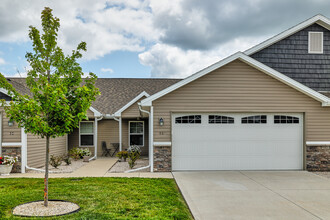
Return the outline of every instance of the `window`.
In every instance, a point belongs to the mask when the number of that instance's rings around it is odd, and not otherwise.
[[[299,118],[291,116],[279,115],[274,115],[274,123],[277,124],[299,124]]]
[[[80,146],[93,146],[94,144],[94,123],[92,122],[80,122],[79,132],[80,134]]]
[[[133,145],[144,146],[144,122],[142,121],[130,121],[129,124],[129,142],[130,146]]]
[[[308,39],[308,53],[323,53],[323,32],[309,32]]]
[[[234,123],[234,119],[235,118],[226,116],[218,115],[210,115],[208,116],[209,120],[209,124],[232,124]]]
[[[241,119],[241,123],[244,124],[266,124],[267,122],[267,116],[265,115],[257,115],[255,116],[244,117]]]
[[[176,117],[175,119],[175,123],[178,124],[201,124],[201,115],[190,115],[188,116]]]

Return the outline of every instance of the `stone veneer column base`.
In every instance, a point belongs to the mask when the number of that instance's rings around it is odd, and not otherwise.
[[[306,160],[307,170],[310,171],[330,171],[330,146],[307,146],[306,149]]]
[[[172,163],[171,146],[154,146],[154,171],[157,172],[170,172],[172,169]]]
[[[17,162],[13,165],[13,169],[12,169],[11,173],[21,173],[21,147],[2,147],[2,156],[7,156],[18,157],[18,162]]]

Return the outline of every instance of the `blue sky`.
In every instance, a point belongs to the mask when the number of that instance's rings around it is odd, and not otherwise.
[[[208,0],[143,0],[100,0],[96,1],[84,0],[23,0],[2,0],[0,4],[0,72],[7,76],[26,76],[26,71],[30,68],[25,59],[25,53],[31,50],[31,43],[28,37],[28,26],[32,25],[40,28],[40,13],[45,6],[52,8],[55,16],[60,18],[61,26],[59,33],[59,44],[67,54],[82,41],[87,42],[87,50],[80,62],[84,72],[94,72],[100,77],[112,77],[119,78],[134,77],[138,78],[157,77],[183,78],[237,51],[243,51],[282,31],[319,13],[329,17],[330,1],[320,0],[224,0],[220,1]]]

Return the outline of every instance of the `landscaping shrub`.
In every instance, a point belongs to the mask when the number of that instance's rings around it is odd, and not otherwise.
[[[117,157],[120,159],[123,158],[125,163],[126,159],[130,156],[129,155],[128,151],[121,151],[117,153],[116,156]]]
[[[74,159],[75,160],[82,159],[84,155],[85,156],[91,156],[91,152],[88,148],[84,148],[74,147],[76,148],[72,148],[69,152],[70,157]]]
[[[67,164],[65,165],[70,165],[72,163],[71,160],[70,156],[68,155],[64,155],[63,157],[63,161]]]
[[[76,147],[77,148],[72,148],[69,152],[69,156],[75,160],[76,160],[80,159],[81,155],[80,157],[80,149]]]
[[[140,158],[141,150],[139,146],[133,145],[128,148],[128,156],[129,160],[128,161],[129,166],[132,170],[136,164],[136,160]]]
[[[62,164],[62,160],[63,160],[62,156],[57,156],[51,155],[50,158],[49,164],[55,168],[56,168]]]

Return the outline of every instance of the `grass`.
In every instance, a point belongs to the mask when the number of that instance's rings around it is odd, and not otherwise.
[[[173,179],[157,179],[135,178],[59,178],[57,179],[50,179],[49,186],[49,199],[58,199],[70,201],[78,204],[81,208],[80,212],[69,215],[49,219],[193,219]],[[0,219],[6,218],[13,219],[28,219],[26,218],[20,218],[12,215],[11,212],[14,207],[20,204],[43,199],[43,179],[12,178],[8,179],[0,179]]]

